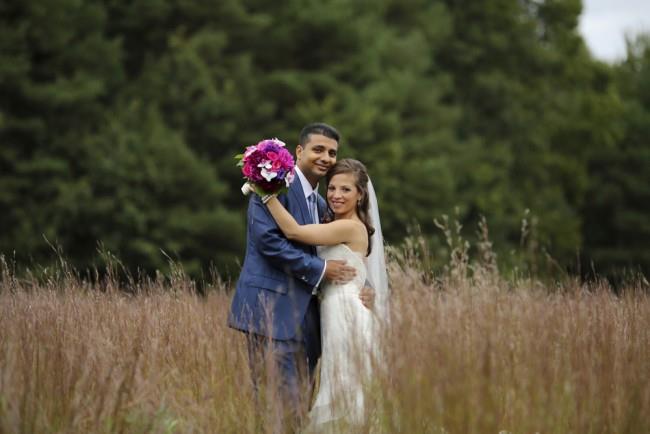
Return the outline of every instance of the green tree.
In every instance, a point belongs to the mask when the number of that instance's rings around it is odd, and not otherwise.
[[[141,269],[149,272],[167,265],[162,251],[183,263],[188,272],[197,275],[213,261],[223,270],[233,263],[242,246],[243,223],[237,215],[222,206],[224,188],[209,162],[201,160],[185,142],[184,131],[170,119],[161,115],[162,105],[150,87],[142,86],[137,93],[139,70],[154,82],[174,79],[146,69],[147,62],[157,60],[153,53],[132,51],[125,43],[125,33],[114,32],[109,24],[116,15],[100,1],[59,1],[45,3],[37,1],[2,3],[3,54],[0,87],[2,95],[0,147],[0,203],[3,210],[0,221],[4,233],[0,240],[0,252],[15,252],[22,263],[28,258],[38,263],[46,263],[53,255],[47,242],[62,247],[65,257],[80,269],[94,265],[98,244],[113,252],[132,270]],[[156,12],[155,4],[148,10],[142,2],[140,12]],[[143,13],[139,23],[146,26],[149,16]],[[183,104],[192,105],[190,100],[179,100]],[[119,22],[128,26],[126,18]]]
[[[104,248],[110,251],[131,267],[145,270],[166,269],[168,256],[182,264],[187,272],[195,276],[208,269],[210,263],[217,264],[221,271],[233,271],[234,260],[242,244],[243,221],[220,204],[225,188],[218,182],[214,168],[208,162],[202,161],[190,150],[177,133],[165,126],[158,111],[154,107],[133,105],[119,108],[106,122],[105,131],[88,140],[93,154],[83,181],[84,187],[74,201],[85,205],[64,216],[67,224],[60,230],[70,237],[66,244],[74,247],[73,257],[86,257],[95,248],[97,240],[101,240]]]
[[[580,245],[599,264],[621,265],[647,262],[643,252],[645,186],[646,82],[645,51],[637,47],[626,63],[614,68],[591,59],[577,30],[581,0],[488,0],[481,2],[441,0],[344,0],[267,2],[260,0],[183,1],[143,0],[11,0],[0,3],[0,226],[0,253],[16,251],[19,261],[44,262],[53,255],[43,237],[56,244],[80,267],[92,265],[99,242],[131,267],[149,271],[166,266],[162,250],[197,275],[213,261],[224,270],[242,256],[246,201],[239,192],[241,176],[231,157],[264,137],[279,136],[293,149],[302,125],[320,119],[336,126],[343,134],[341,157],[353,156],[367,164],[379,195],[385,233],[390,242],[399,243],[416,222],[433,244],[442,244],[433,219],[457,210],[470,236],[482,214],[486,216],[494,244],[504,252],[519,244],[521,219],[527,208],[538,222],[536,240],[564,265],[572,262]]]
[[[646,276],[650,275],[650,254],[648,247],[650,240],[650,145],[648,138],[650,134],[650,35],[641,35],[628,42],[627,58],[615,67],[616,84],[621,96],[623,108],[623,115],[612,120],[623,132],[622,137],[611,146],[599,149],[590,161],[589,169],[592,180],[583,212],[585,222],[584,227],[586,265],[590,272],[592,264],[597,274],[614,275],[624,268],[633,271],[642,271]]]
[[[78,205],[69,201],[70,192],[80,188],[79,181],[88,152],[83,138],[91,136],[99,125],[104,104],[114,86],[121,79],[120,52],[117,41],[105,37],[103,30],[107,17],[100,2],[82,2],[71,0],[58,0],[47,2],[27,0],[0,3],[0,42],[2,46],[0,64],[0,207],[0,224],[3,234],[0,238],[0,251],[7,253],[15,252],[18,259],[32,258],[42,263],[52,254],[43,236],[55,243],[59,237],[59,228],[64,222],[61,211]]]
[[[577,31],[577,23],[581,8],[580,0],[544,1],[491,0],[486,2],[446,2],[454,20],[454,35],[440,54],[441,63],[454,78],[454,94],[462,108],[459,136],[468,138],[476,146],[462,165],[465,171],[459,198],[466,206],[465,223],[473,228],[479,214],[486,215],[497,245],[515,245],[520,238],[519,221],[527,208],[539,221],[539,242],[563,264],[571,261],[582,242],[580,210],[588,184],[587,163],[592,149],[608,145],[616,136],[616,130],[605,121],[617,111],[617,98],[611,86],[607,68],[593,61]]]

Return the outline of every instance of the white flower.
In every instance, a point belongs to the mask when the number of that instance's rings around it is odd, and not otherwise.
[[[250,194],[253,190],[252,186],[249,184],[251,183],[245,182],[241,188],[242,193],[246,196],[246,195]]]
[[[289,172],[285,177],[285,182],[287,187],[290,187],[291,182],[292,183],[295,176],[296,175],[292,172]]]
[[[270,182],[271,180],[277,176],[277,174],[276,172],[268,171],[266,167],[263,167],[261,171],[261,176],[265,178],[266,180]],[[270,164],[269,167],[267,168],[270,168]]]

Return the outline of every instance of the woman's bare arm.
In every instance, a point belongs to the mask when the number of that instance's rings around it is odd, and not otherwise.
[[[333,245],[341,243],[349,244],[359,238],[360,223],[352,220],[337,220],[327,224],[319,224],[299,225],[294,218],[274,196],[267,203],[268,208],[279,227],[287,238],[311,245]]]

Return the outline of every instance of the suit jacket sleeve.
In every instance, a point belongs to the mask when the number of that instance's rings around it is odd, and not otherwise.
[[[325,262],[317,256],[309,253],[312,248],[294,244],[286,238],[277,225],[267,208],[258,197],[253,196],[250,203],[249,223],[252,237],[257,241],[259,251],[273,266],[302,281],[313,288],[319,283],[325,267]],[[287,205],[285,195],[279,197],[285,208]]]

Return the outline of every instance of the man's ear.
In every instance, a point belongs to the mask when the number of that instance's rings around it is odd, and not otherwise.
[[[301,144],[298,144],[296,147],[296,154],[297,160],[300,160],[301,156],[302,153],[304,149],[303,148]]]

